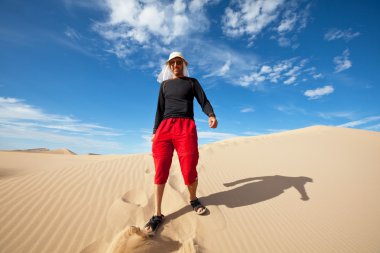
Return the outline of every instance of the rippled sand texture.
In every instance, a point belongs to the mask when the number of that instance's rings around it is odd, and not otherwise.
[[[375,253],[380,249],[380,205],[378,194],[380,190],[380,133],[368,131],[330,127],[316,126],[275,134],[252,137],[241,137],[206,145],[200,147],[199,174],[199,198],[209,208],[205,216],[198,216],[189,207],[187,190],[183,183],[178,162],[175,154],[169,180],[166,186],[163,204],[164,222],[154,237],[148,237],[141,229],[154,212],[153,160],[150,154],[93,156],[87,155],[75,155],[69,152],[50,153],[46,152],[0,152],[0,252],[8,253],[45,252],[119,253],[134,252],[289,252],[330,252]]]

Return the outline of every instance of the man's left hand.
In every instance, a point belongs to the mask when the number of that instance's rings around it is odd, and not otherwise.
[[[210,117],[209,118],[209,124],[210,128],[217,128],[218,122],[216,118],[212,116]]]

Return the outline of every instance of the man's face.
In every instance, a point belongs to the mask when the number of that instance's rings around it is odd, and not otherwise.
[[[176,57],[169,61],[169,64],[170,68],[176,77],[177,76],[182,76],[183,74],[183,66],[184,62],[183,61],[180,57]]]

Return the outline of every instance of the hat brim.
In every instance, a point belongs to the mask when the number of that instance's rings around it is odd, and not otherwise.
[[[170,58],[166,61],[166,64],[169,64],[170,61],[176,58],[180,58],[184,61],[187,66],[188,64],[188,62],[186,61],[187,60],[182,57],[178,55],[176,55]]]

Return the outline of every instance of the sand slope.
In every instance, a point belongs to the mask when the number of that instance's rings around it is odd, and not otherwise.
[[[200,180],[199,195],[210,211],[206,216],[198,216],[188,207],[187,190],[183,184],[177,158],[173,163],[170,177],[165,192],[163,210],[166,216],[165,222],[154,238],[144,238],[134,226],[142,227],[153,213],[153,183],[154,169],[152,157],[148,154],[117,156],[80,156],[11,152],[0,152],[0,252],[59,252],[80,252],[84,253],[107,252],[290,252],[363,252],[376,253],[380,248],[380,204],[378,200],[380,171],[380,133],[361,130],[316,126],[277,134],[253,137],[241,137],[202,146],[198,168]]]

